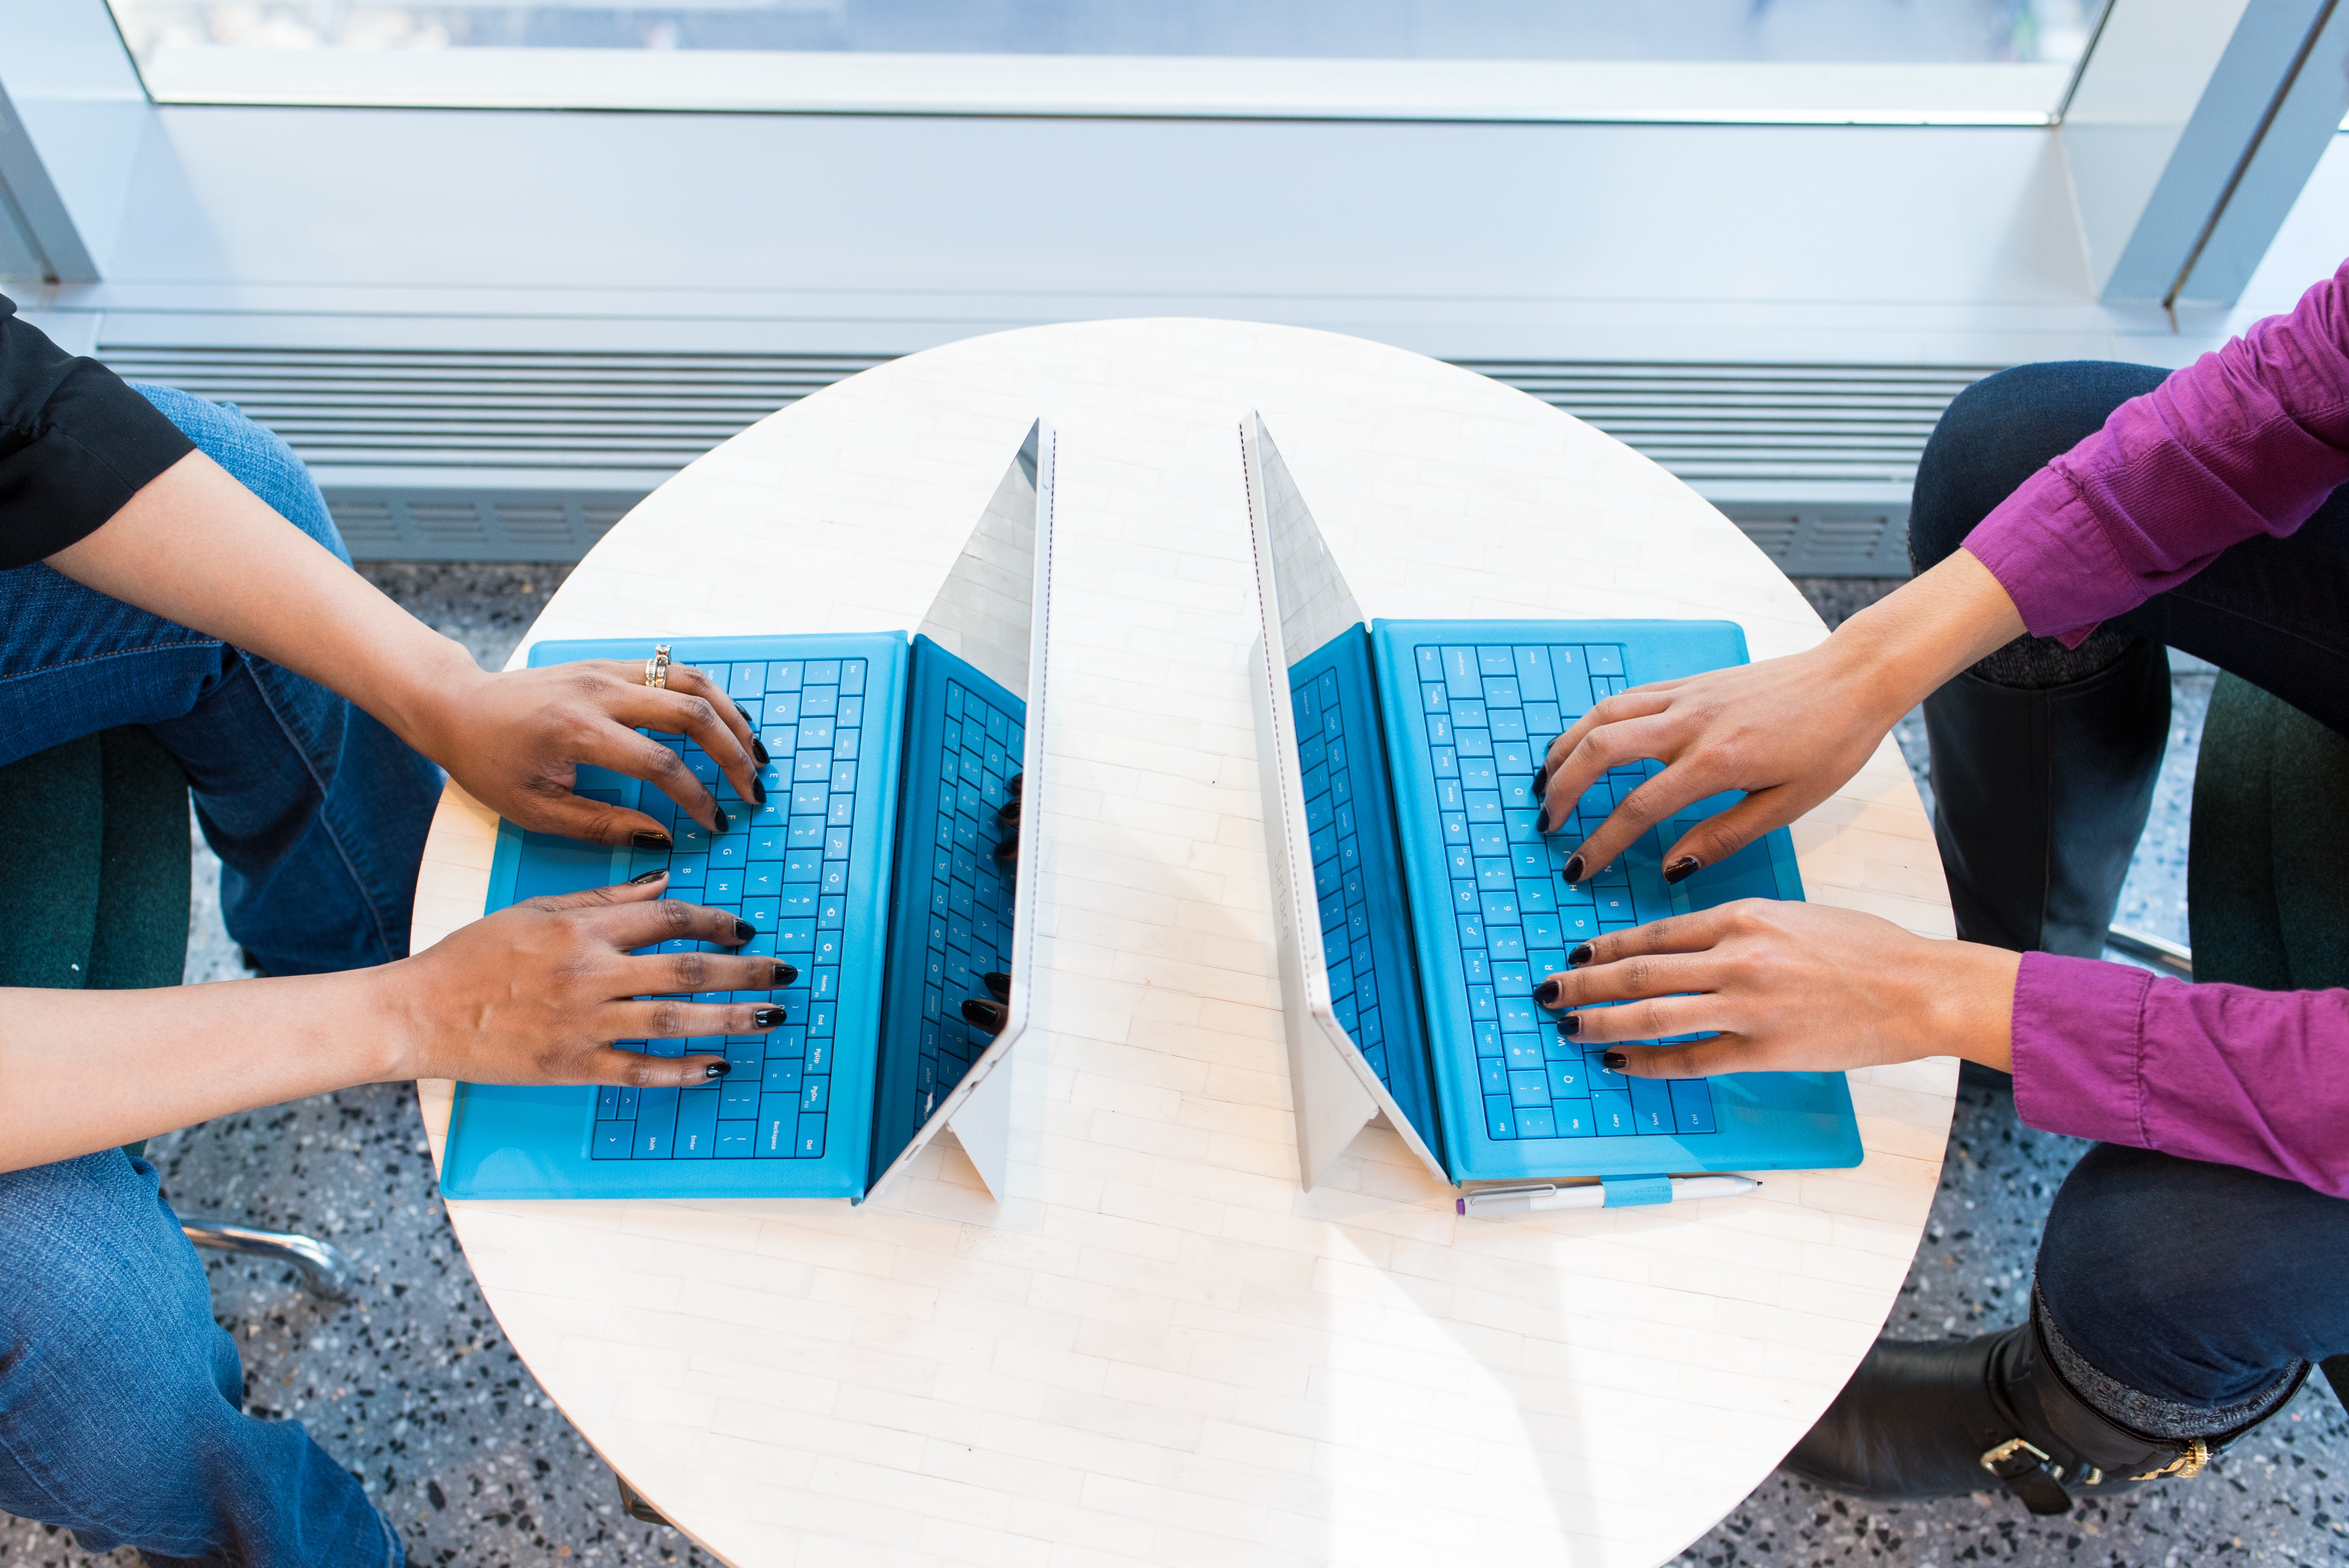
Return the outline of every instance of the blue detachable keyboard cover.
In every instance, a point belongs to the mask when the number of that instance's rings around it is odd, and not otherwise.
[[[691,1001],[780,1003],[787,1022],[766,1036],[621,1041],[618,1047],[661,1056],[723,1052],[733,1067],[721,1086],[678,1090],[459,1085],[441,1182],[450,1197],[789,1196],[859,1198],[922,1123],[914,1099],[920,1068],[886,1077],[884,1063],[964,1047],[960,1036],[924,1047],[918,1028],[893,1040],[883,1026],[887,996],[921,995],[926,949],[892,941],[893,907],[934,898],[932,862],[921,859],[917,892],[897,874],[905,838],[937,834],[940,816],[962,803],[944,790],[939,758],[951,693],[1011,717],[1021,711],[1016,698],[927,640],[882,634],[698,639],[674,644],[674,657],[719,679],[759,730],[771,758],[761,773],[765,804],[744,803],[708,756],[684,737],[658,735],[711,788],[731,821],[713,837],[651,786],[600,769],[579,769],[578,792],[642,810],[671,830],[672,851],[615,850],[500,825],[486,911],[534,896],[605,885],[666,865],[672,896],[738,913],[758,934],[740,950],[679,942],[676,948],[779,955],[801,971],[789,990],[696,994]],[[639,658],[644,642],[542,642],[532,650],[533,666],[597,657]],[[1009,880],[983,857],[956,887],[1000,880],[1001,950],[1009,947]],[[910,738],[926,767],[901,767],[901,738]],[[1006,759],[1018,771],[1019,732],[1008,726]],[[959,1030],[958,1004],[976,989],[943,1000]]]
[[[1733,803],[1734,794],[1694,803],[1579,887],[1562,881],[1565,855],[1659,766],[1618,769],[1586,791],[1572,820],[1544,839],[1531,782],[1550,741],[1601,696],[1637,685],[1746,662],[1742,629],[1719,622],[1381,622],[1350,630],[1290,667],[1330,987],[1350,1034],[1456,1181],[1689,1171],[1847,1167],[1862,1157],[1842,1074],[1757,1074],[1671,1082],[1625,1078],[1558,1033],[1530,991],[1589,935],[1747,896],[1803,897],[1791,841],[1783,829],[1674,887],[1661,881],[1660,854],[1688,825]],[[1407,902],[1380,895],[1400,884]]]
[[[920,636],[915,642],[906,718],[906,762],[898,822],[896,891],[891,916],[889,979],[885,1004],[870,1177],[876,1181],[989,1045],[991,1037],[966,1024],[959,1011],[963,1000],[988,995],[982,976],[1012,969],[1015,870],[992,857],[1005,832],[996,815],[1009,800],[1006,781],[1023,771],[1025,703],[961,659]]]

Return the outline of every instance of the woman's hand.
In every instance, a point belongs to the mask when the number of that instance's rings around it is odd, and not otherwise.
[[[1691,804],[1723,791],[1744,790],[1743,801],[1699,824],[1665,849],[1661,862],[1668,881],[1677,882],[1703,865],[1716,864],[1765,832],[1795,820],[1854,776],[1900,717],[1948,678],[2023,631],[2012,601],[1985,567],[1962,551],[1858,614],[1807,653],[1637,687],[1600,701],[1552,743],[1536,781],[1546,834],[1566,823],[1582,795],[1609,769],[1655,758],[1668,766],[1622,800],[1567,861],[1567,879],[1577,882],[1602,870],[1638,837]]]
[[[661,899],[665,873],[647,882],[527,902],[473,923],[415,958],[358,971],[142,990],[0,990],[0,1171],[45,1163],[171,1131],[212,1118],[364,1083],[447,1076],[481,1083],[703,1087],[725,1077],[726,1058],[706,1054],[670,1058],[616,1048],[612,1041],[763,1034],[785,1022],[782,1007],[758,1003],[719,1005],[657,1000],[678,993],[766,991],[792,984],[796,970],[772,957],[700,953],[634,956],[629,950],[682,937],[732,946],[749,939],[750,930],[730,913]]]
[[[667,830],[651,817],[574,796],[575,768],[588,763],[653,782],[704,827],[718,827],[719,802],[682,761],[634,727],[687,735],[708,752],[744,801],[764,799],[757,771],[766,756],[745,717],[715,685],[690,666],[672,665],[666,692],[644,686],[642,664],[606,660],[493,676],[481,670],[463,648],[410,616],[198,451],[146,485],[99,530],[48,559],[55,569],[100,592],[228,642],[306,676],[350,699],[444,768],[474,797],[520,826],[611,846]]]
[[[1635,1077],[1678,1078],[1750,1071],[1826,1071],[1949,1055],[2011,1071],[2011,1021],[2019,954],[1980,944],[1918,937],[1873,915],[1814,904],[1756,899],[1603,934],[1575,951],[1576,967],[1547,978],[1536,988],[1536,1001],[1559,1015],[1561,1031],[1588,1047],[1714,1031],[1713,1037],[1673,1046],[1622,1046],[1606,1052],[1606,1066]]]
[[[763,1034],[785,1022],[783,1007],[760,1003],[711,1004],[657,999],[666,995],[776,989],[795,980],[797,968],[774,957],[695,953],[633,955],[630,950],[681,938],[734,947],[752,938],[752,928],[729,912],[660,898],[666,874],[647,882],[523,902],[462,928],[423,954],[377,971],[384,1000],[405,1040],[405,1057],[397,1077],[429,1077],[502,1084],[616,1084],[640,1087],[695,1087],[723,1078],[729,1068],[724,1056],[656,1057],[614,1047],[612,1041]]]
[[[626,844],[647,833],[667,843],[665,825],[640,812],[574,794],[577,767],[587,764],[649,781],[704,826],[718,830],[723,807],[678,755],[636,729],[685,735],[709,755],[743,800],[761,804],[766,794],[758,774],[769,757],[744,714],[713,681],[691,665],[671,665],[666,690],[644,686],[642,664],[600,659],[492,675],[472,668],[469,658],[422,702],[410,704],[399,727],[403,738],[441,765],[474,798],[521,827],[605,845]]]

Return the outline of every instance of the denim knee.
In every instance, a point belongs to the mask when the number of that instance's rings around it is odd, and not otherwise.
[[[129,384],[161,412],[208,457],[288,521],[350,565],[351,557],[318,489],[301,460],[280,437],[248,419],[234,405],[217,404],[176,388],[143,383]]]
[[[2038,1281],[2052,1316],[2067,1341],[2097,1369],[2129,1387],[2168,1400],[2207,1408],[2239,1402],[2268,1387],[2294,1364],[2349,1351],[2349,1294],[2339,1287],[2340,1259],[2349,1248],[2349,1202],[2279,1178],[2132,1148],[2099,1143],[2068,1174],[2051,1208],[2038,1257]]]
[[[1909,519],[1909,550],[1913,569],[1923,573],[1958,549],[1975,526],[2038,469],[2097,429],[2121,403],[2155,388],[2168,373],[2156,367],[2102,361],[2070,361],[2025,365],[1997,372],[1963,389],[1945,409],[1920,458]]]
[[[91,1541],[136,1541],[169,1554],[202,1557],[212,1550],[201,1532],[188,1532],[181,1511],[154,1486],[159,1453],[183,1451],[191,1435],[241,1406],[242,1369],[233,1343],[213,1322],[204,1270],[160,1196],[154,1168],[113,1150],[0,1176],[0,1509],[80,1532]]]

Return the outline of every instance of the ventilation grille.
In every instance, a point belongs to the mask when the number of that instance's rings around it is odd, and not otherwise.
[[[285,438],[321,475],[355,552],[373,558],[543,560],[575,558],[635,500],[669,473],[765,415],[890,356],[842,356],[249,349],[107,345],[100,353],[118,372],[232,403]],[[1993,367],[1596,363],[1475,360],[1459,362],[1586,420],[1701,488],[1755,484],[1802,499],[1785,504],[1728,503],[1724,509],[1792,574],[1905,575],[1905,506],[1847,504],[1854,487],[1907,486],[1930,428],[1953,396]],[[410,490],[339,487],[336,469],[444,470]],[[646,475],[633,492],[555,490],[564,472]],[[480,469],[540,489],[450,490],[445,469]]]
[[[280,435],[311,466],[614,469],[675,470],[767,414],[889,357],[885,356],[688,355],[174,348],[106,345],[100,356],[126,378],[163,383],[241,407],[248,417]]]
[[[645,492],[404,490],[335,486],[326,490],[329,510],[355,559],[370,560],[560,562],[579,560]]]

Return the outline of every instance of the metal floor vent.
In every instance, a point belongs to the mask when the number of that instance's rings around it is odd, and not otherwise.
[[[566,562],[579,560],[647,491],[498,490],[475,492],[326,486],[327,507],[356,560]]]
[[[574,558],[660,480],[746,426],[809,393],[888,359],[888,356],[212,348],[106,343],[98,354],[119,373],[233,403],[287,440],[317,474],[355,553],[374,559],[539,561]],[[1906,575],[1906,517],[1905,492],[1925,440],[1949,399],[1993,366],[1740,365],[1469,360],[1459,363],[1569,412],[1628,443],[1710,496],[1792,575]]]

